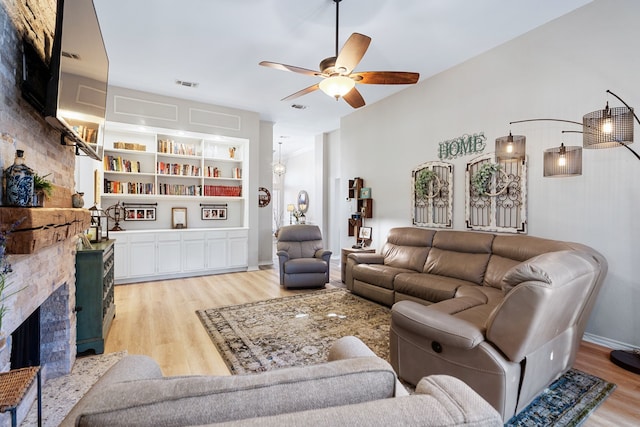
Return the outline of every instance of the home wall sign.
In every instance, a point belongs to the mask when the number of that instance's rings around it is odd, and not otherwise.
[[[441,160],[448,159],[452,159],[463,156],[482,153],[486,146],[486,137],[483,132],[471,135],[465,134],[459,137],[439,143],[438,156]]]

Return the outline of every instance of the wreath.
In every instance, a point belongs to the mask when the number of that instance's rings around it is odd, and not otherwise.
[[[496,194],[492,194],[487,191],[487,186],[491,179],[495,174],[500,172],[504,173],[500,164],[488,162],[482,165],[474,174],[471,179],[471,185],[477,194],[481,196],[485,195],[494,196],[500,194],[504,189]]]
[[[439,190],[440,185],[440,181],[436,173],[432,170],[424,168],[416,174],[415,181],[415,193],[418,198],[432,198]],[[432,181],[436,181],[437,189],[434,189],[433,194],[429,194],[429,187]]]

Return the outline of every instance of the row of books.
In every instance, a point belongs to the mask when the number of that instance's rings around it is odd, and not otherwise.
[[[153,183],[127,182],[115,181],[104,179],[104,192],[110,194],[155,194],[155,187]]]
[[[210,166],[205,166],[205,174],[204,176],[208,178],[215,178],[222,177],[222,174],[220,169],[216,167]],[[241,168],[236,167],[232,169],[231,174],[231,178],[241,179]]]
[[[188,185],[166,184],[159,184],[158,187],[160,195],[177,195],[200,196],[202,191],[201,186],[197,185]]]
[[[182,164],[161,162],[157,162],[157,173],[164,175],[169,175],[192,176],[197,177],[201,176],[201,167],[193,165],[187,164]]]
[[[238,186],[224,186],[204,185],[204,196],[218,196],[237,197],[241,196],[242,187]]]
[[[138,173],[141,172],[141,167],[139,161],[133,161],[123,158],[119,156],[103,156],[104,168],[105,171],[128,172]]]
[[[158,140],[158,152],[160,153],[182,155],[197,155],[195,146],[190,144],[178,143],[172,140],[168,139]]]

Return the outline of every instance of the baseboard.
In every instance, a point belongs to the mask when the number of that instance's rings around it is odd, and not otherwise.
[[[583,340],[606,347],[611,349],[622,350],[633,350],[637,348],[627,343],[618,341],[605,337],[595,335],[587,333],[583,334]]]

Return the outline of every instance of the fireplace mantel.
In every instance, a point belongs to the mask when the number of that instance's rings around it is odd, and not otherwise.
[[[31,254],[41,249],[73,237],[89,228],[91,216],[89,210],[81,208],[33,208],[9,207],[1,206],[0,211],[0,224],[4,232],[13,224],[20,221],[19,225],[8,235],[6,248],[8,254]]]

